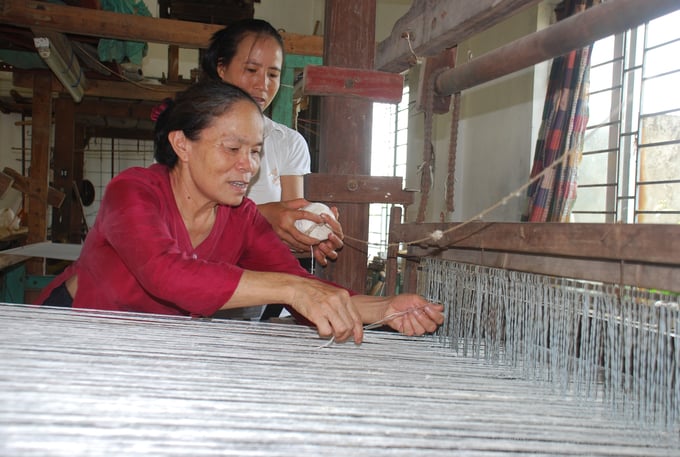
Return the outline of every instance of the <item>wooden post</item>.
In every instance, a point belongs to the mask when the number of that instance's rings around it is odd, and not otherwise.
[[[73,156],[73,181],[77,184],[82,183],[84,172],[84,151],[87,141],[85,133],[85,126],[78,124],[75,129]],[[82,243],[83,239],[83,225],[82,216],[80,210],[76,208],[70,212],[70,225],[69,242],[77,244]]]
[[[57,242],[68,242],[69,238],[71,218],[70,212],[74,209],[72,191],[71,191],[73,179],[73,154],[75,143],[75,105],[73,99],[69,97],[60,97],[55,100],[55,138],[53,168],[54,172],[53,185],[57,190],[63,192],[66,196],[60,208],[52,208],[52,241]]]
[[[398,282],[398,254],[399,248],[398,244],[399,240],[395,240],[392,234],[395,228],[401,224],[402,212],[402,208],[396,205],[392,205],[390,213],[387,255],[385,270],[386,277],[385,280],[385,294],[386,296],[395,294]]]
[[[169,45],[168,48],[168,73],[167,80],[171,82],[177,82],[179,79],[179,47],[175,45]]]
[[[336,96],[324,96],[321,101],[319,172],[333,174],[353,174],[370,175],[370,157],[372,122],[372,102],[364,99]],[[325,0],[324,65],[351,68],[374,69],[375,39],[376,0]],[[339,204],[340,219],[345,234],[353,239],[347,239],[337,261],[329,262],[329,266],[317,269],[320,276],[361,293],[365,293],[367,278],[367,246],[365,242],[368,237],[368,204]]]
[[[52,97],[51,92],[52,78],[51,73],[41,71],[35,73],[34,77],[32,119],[32,136],[30,170],[30,191],[28,199],[27,224],[28,228],[27,243],[41,242],[47,240],[47,219],[50,154],[50,140],[52,105]],[[44,275],[44,259],[33,259],[27,263],[27,274]]]

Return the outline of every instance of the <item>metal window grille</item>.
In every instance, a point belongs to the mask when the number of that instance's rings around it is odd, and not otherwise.
[[[680,19],[680,10],[620,34],[606,38],[595,43],[592,56],[590,82],[590,114],[582,161],[579,171],[578,196],[571,215],[575,222],[680,223],[680,90],[680,58],[680,30],[676,25]]]

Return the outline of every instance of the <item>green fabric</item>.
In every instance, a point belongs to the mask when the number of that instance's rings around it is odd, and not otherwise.
[[[17,68],[23,69],[48,68],[41,57],[35,52],[8,50],[0,50],[0,61],[7,63]]]
[[[143,58],[147,53],[149,45],[145,42],[128,41],[109,39],[100,39],[97,50],[100,61],[115,61],[121,63],[128,61],[137,65],[141,65]],[[127,14],[132,14],[151,17],[152,15],[142,0],[137,1],[131,0],[101,0],[101,4],[102,10],[112,11]]]

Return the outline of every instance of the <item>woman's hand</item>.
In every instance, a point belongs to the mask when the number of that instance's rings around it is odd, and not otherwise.
[[[362,316],[363,322],[367,324],[380,323],[388,326],[406,335],[411,336],[434,332],[444,321],[443,305],[435,304],[416,294],[402,294],[397,296],[385,297],[377,297],[362,295],[352,297]]]
[[[306,200],[302,198],[281,202],[275,202],[258,205],[259,210],[272,226],[278,237],[293,250],[299,252],[309,252],[312,246],[315,259],[323,266],[327,265],[327,259],[336,259],[338,255],[336,251],[343,246],[343,234],[341,224],[329,217],[302,210],[300,210],[310,202]],[[333,231],[326,240],[320,241],[301,232],[295,226],[295,221],[305,219],[318,223],[326,223]],[[332,208],[337,220],[338,215],[337,208]]]
[[[435,304],[429,302],[419,295],[411,294],[403,294],[392,297],[385,312],[383,319],[386,319],[385,324],[405,335],[421,335],[425,333],[432,333],[444,322],[443,305]],[[391,315],[396,315],[396,317],[389,319]]]
[[[292,249],[299,252],[308,252],[311,246],[318,243],[318,240],[308,236],[299,231],[295,226],[295,220],[305,218],[304,212],[298,210],[310,203],[303,198],[284,202],[274,202],[258,205],[258,209],[271,225],[278,237]],[[311,215],[315,218],[309,217],[316,222],[321,222],[320,216],[315,215]]]
[[[330,285],[318,280],[301,278],[299,283],[294,284],[294,296],[289,304],[312,323],[316,326],[319,336],[326,338],[332,337],[338,342],[343,342],[352,337],[357,345],[363,341],[363,326],[360,314],[350,297],[349,292],[336,286]]]
[[[264,272],[259,272],[244,270],[237,287],[231,297],[221,309],[227,309],[271,303],[282,303],[290,306],[294,312],[299,314],[316,326],[318,332],[321,337],[328,338],[332,337],[337,341],[345,341],[351,338],[358,344],[363,340],[363,327],[360,314],[350,296],[349,292],[337,286],[331,285],[315,278],[303,277],[284,273]]]

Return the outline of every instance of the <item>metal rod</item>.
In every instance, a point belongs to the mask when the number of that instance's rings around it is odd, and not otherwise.
[[[514,41],[487,53],[467,63],[455,67],[440,74],[435,80],[435,92],[441,96],[447,96],[492,80],[588,45],[602,38],[630,29],[655,18],[662,16],[680,8],[678,0],[611,0],[564,19],[549,27]]]

